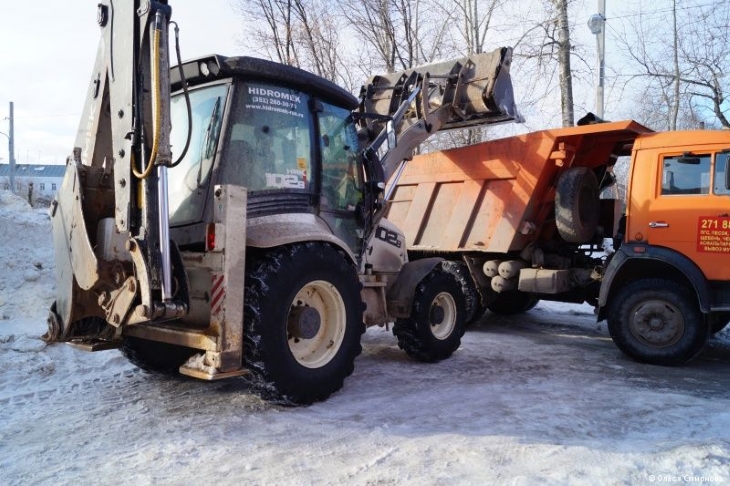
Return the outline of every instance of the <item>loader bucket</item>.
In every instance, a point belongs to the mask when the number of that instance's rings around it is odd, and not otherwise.
[[[376,145],[385,138],[383,134],[387,121],[392,120],[398,139],[398,150],[391,149],[381,160],[387,181],[401,161],[410,158],[413,149],[439,130],[471,127],[523,120],[516,107],[509,71],[512,55],[512,48],[504,47],[488,53],[478,54],[456,60],[426,65],[394,73],[373,76],[361,90],[360,103],[361,126]]]
[[[439,129],[443,130],[513,121],[523,121],[516,108],[509,70],[512,56],[512,48],[503,47],[490,52],[450,61],[426,65],[394,73],[373,76],[361,90],[361,111],[387,116],[392,116],[414,88],[414,84],[427,79],[427,103],[432,110],[447,105],[452,108],[450,115]],[[412,112],[410,117],[417,116],[417,112]]]

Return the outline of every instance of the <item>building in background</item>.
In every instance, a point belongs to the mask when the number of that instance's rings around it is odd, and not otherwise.
[[[14,176],[15,186],[14,190],[15,194],[27,200],[33,205],[48,204],[53,198],[55,194],[61,185],[65,171],[65,165],[46,165],[24,164],[15,164],[15,171]],[[0,190],[10,190],[10,169],[9,164],[0,164]]]

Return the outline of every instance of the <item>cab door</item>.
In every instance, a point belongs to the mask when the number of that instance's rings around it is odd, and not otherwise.
[[[632,240],[641,234],[650,245],[669,248],[681,253],[696,263],[709,280],[724,280],[730,278],[730,192],[725,181],[725,173],[728,163],[728,154],[717,151],[708,150],[689,153],[667,153],[658,155],[657,177],[653,186],[653,196],[647,199],[645,208],[635,207],[633,212],[635,217],[628,237]],[[640,184],[636,179],[631,184]]]
[[[322,108],[317,112],[318,122],[319,148],[321,165],[320,202],[320,217],[326,221],[335,235],[347,243],[356,255],[360,254],[363,234],[362,223],[358,217],[363,198],[363,180],[362,167],[358,162],[359,147],[356,128],[349,110],[325,103],[321,103]]]

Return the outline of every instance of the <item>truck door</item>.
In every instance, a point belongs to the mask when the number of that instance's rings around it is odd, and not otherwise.
[[[709,280],[725,280],[730,278],[730,265],[723,263],[730,255],[730,191],[726,186],[725,179],[728,157],[727,153],[709,151],[686,154],[659,155],[658,178],[654,187],[655,197],[649,199],[647,211],[635,207],[633,233],[628,233],[630,238],[637,232],[642,233],[651,245],[670,248],[684,254],[698,265]]]

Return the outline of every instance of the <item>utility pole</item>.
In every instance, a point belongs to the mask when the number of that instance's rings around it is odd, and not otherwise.
[[[14,142],[14,104],[11,100],[9,103],[9,164],[10,182],[11,190],[14,194],[16,192],[15,183],[15,160],[14,149],[15,151]]]
[[[598,13],[591,16],[588,21],[588,26],[591,31],[596,37],[597,41],[598,73],[598,81],[596,89],[596,104],[595,113],[598,118],[604,119],[604,88],[605,66],[605,25],[606,17],[605,13],[606,5],[606,0],[598,0]]]
[[[8,118],[4,118],[9,120],[9,134],[0,131],[0,133],[8,138],[9,164],[9,174],[10,188],[11,192],[15,193],[16,191],[14,180],[15,170],[14,145],[14,125],[13,102],[10,102],[10,113]]]

